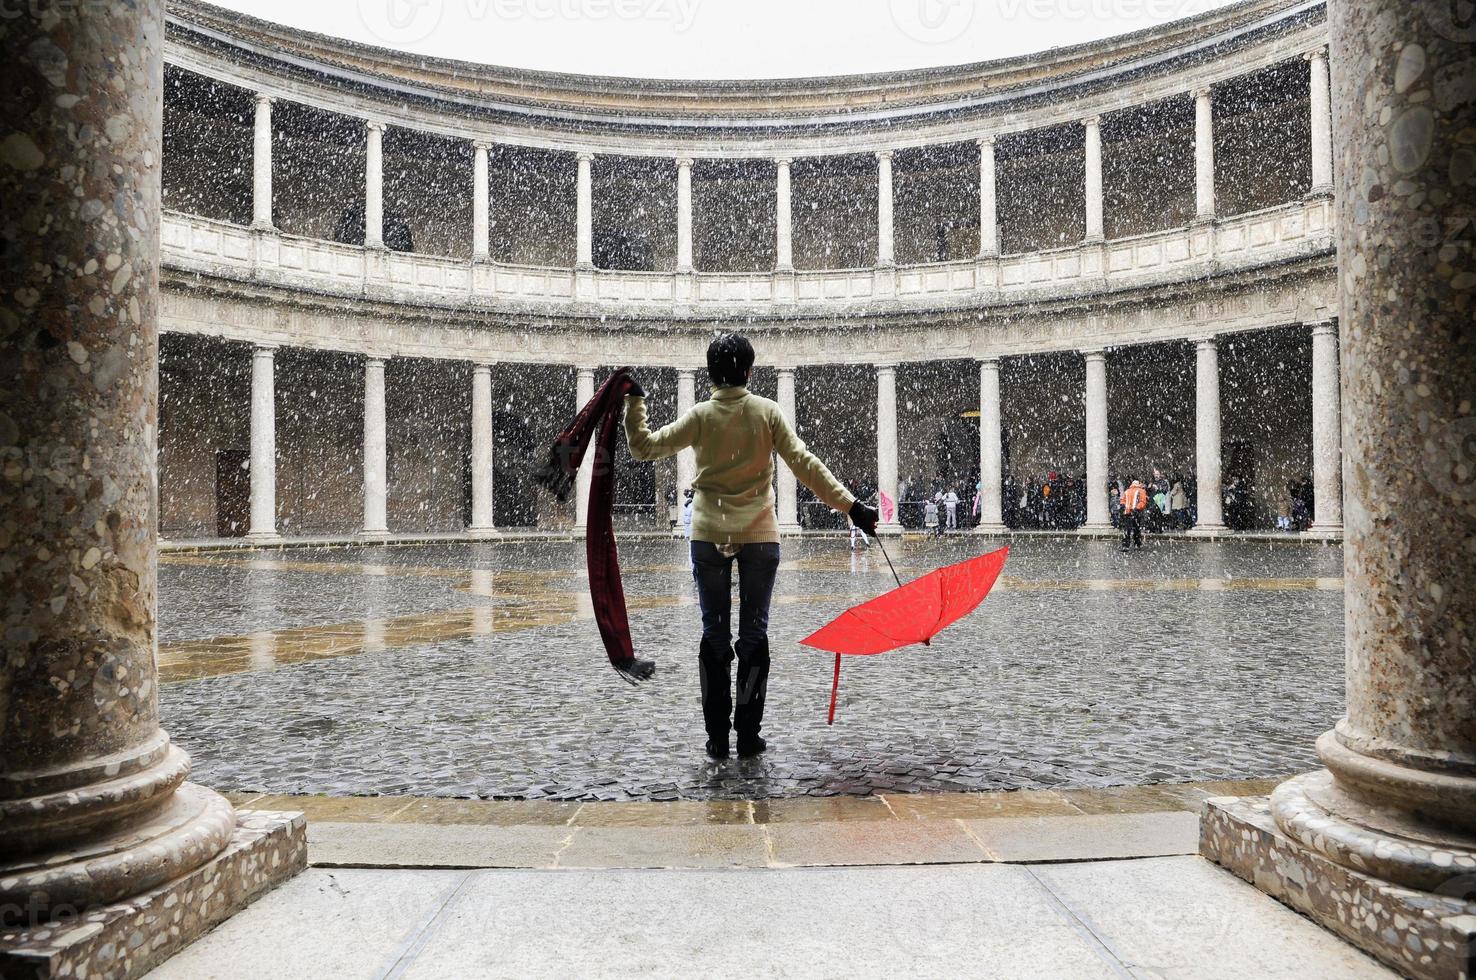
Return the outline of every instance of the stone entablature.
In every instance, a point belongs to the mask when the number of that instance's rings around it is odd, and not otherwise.
[[[643,272],[541,268],[388,251],[278,234],[174,212],[165,214],[161,245],[166,268],[238,283],[281,287],[326,296],[361,298],[419,307],[475,312],[642,315],[681,320],[726,316],[868,315],[933,310],[986,309],[1047,300],[1075,298],[1203,280],[1333,255],[1332,201],[1318,196],[1305,201],[1167,231],[1040,252],[890,268],[747,273]]]

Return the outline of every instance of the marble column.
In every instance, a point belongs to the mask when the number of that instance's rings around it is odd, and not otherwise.
[[[692,272],[693,265],[692,159],[684,157],[677,160],[677,272]]]
[[[1338,329],[1335,321],[1322,321],[1312,325],[1312,450],[1314,506],[1312,530],[1324,532],[1341,531],[1343,523],[1342,502],[1342,451],[1338,345]]]
[[[273,145],[272,112],[273,98],[264,94],[258,94],[255,99],[254,133],[253,140],[253,216],[252,227],[259,230],[271,230],[273,226]]]
[[[898,489],[898,449],[896,385],[896,364],[885,363],[876,365],[877,389],[877,485],[880,492],[886,494],[893,502],[894,507],[900,508]],[[898,520],[899,514],[895,510],[890,521],[883,520],[877,527],[880,534],[900,534],[902,529]],[[880,511],[881,503],[878,497],[877,506]]]
[[[387,535],[387,447],[386,424],[385,359],[370,356],[365,363],[365,380],[363,422],[363,535],[372,537]]]
[[[680,418],[695,407],[695,369],[677,369],[677,414]],[[680,451],[677,456],[677,485],[679,506],[684,502],[683,492],[692,487],[696,472],[695,452],[689,448]]]
[[[1211,534],[1224,531],[1222,508],[1222,479],[1221,409],[1217,339],[1210,337],[1196,341],[1196,507],[1197,519],[1194,532]]]
[[[489,180],[489,155],[491,144],[484,141],[474,141],[473,149],[473,260],[487,260],[490,256],[490,203]]]
[[[596,455],[592,442],[591,450],[586,453],[583,461],[576,474],[575,495],[575,522],[577,530],[583,531],[587,527],[588,504],[593,468],[596,462]],[[577,369],[576,384],[576,411],[581,408],[593,398],[595,391],[595,367],[581,367]]]
[[[877,181],[877,229],[878,235],[877,264],[880,268],[894,265],[893,186],[893,170],[892,166],[893,150],[882,150],[875,153],[878,162]]]
[[[370,120],[366,125],[365,225],[364,246],[372,248],[383,248],[383,161],[382,140],[385,123]]]
[[[250,415],[250,526],[248,537],[268,539],[276,539],[276,461],[274,360],[276,348],[270,345],[258,345],[253,349]]]
[[[577,155],[576,196],[576,269],[593,269],[592,252],[592,164],[595,155],[580,151]]]
[[[473,367],[472,382],[471,459],[472,507],[471,523],[468,529],[474,536],[486,536],[495,530],[494,511],[494,425],[492,399],[491,366],[480,362]]]
[[[1090,243],[1104,241],[1102,169],[1100,127],[1100,117],[1092,116],[1084,120],[1085,194],[1085,241]]]
[[[1311,159],[1311,194],[1331,194],[1333,181],[1332,132],[1328,68],[1326,47],[1318,47],[1304,56],[1309,66],[1310,155]]]
[[[247,901],[224,855],[238,827],[232,806],[220,794],[186,781],[190,758],[159,728],[156,631],[158,292],[164,0],[49,5],[40,16],[0,16],[0,43],[10,84],[0,107],[0,228],[7,229],[0,253],[0,356],[7,372],[0,388],[0,593],[0,886],[0,976],[135,976],[220,918],[192,889],[212,874],[228,908]],[[162,887],[158,900],[124,901]],[[188,916],[167,911],[169,895]]]
[[[1470,132],[1476,131],[1476,91],[1462,83],[1471,48],[1446,0],[1365,0],[1328,5],[1339,160],[1336,187],[1342,418],[1347,464],[1343,549],[1347,713],[1315,746],[1325,769],[1284,781],[1264,802],[1213,803],[1207,808],[1203,852],[1409,976],[1468,977],[1476,966],[1476,925],[1469,904],[1476,889],[1476,567],[1472,560],[1476,418],[1476,337],[1469,318],[1476,307],[1476,252],[1431,247],[1422,215],[1437,216],[1472,201]]]
[[[776,161],[776,271],[793,271],[792,244],[792,213],[791,158],[779,157]]]
[[[777,470],[776,515],[781,535],[799,535],[802,530],[798,520],[797,480],[794,474],[783,461],[779,460],[775,463]],[[793,428],[796,423],[795,367],[780,366],[776,370],[777,385],[776,400],[782,413]]]
[[[1002,439],[1000,383],[1000,361],[996,356],[980,360],[980,521],[975,532],[984,534],[1001,532],[1005,529],[1002,518]]]
[[[1085,350],[1083,354],[1085,365],[1086,460],[1086,488],[1087,514],[1084,529],[1110,528],[1107,486],[1109,475],[1109,451],[1107,377],[1106,353],[1102,350]]]
[[[1194,91],[1195,113],[1195,157],[1196,219],[1203,221],[1214,219],[1216,214],[1213,115],[1212,91],[1208,86]]]
[[[980,158],[980,239],[979,256],[992,257],[999,255],[995,148],[996,138],[991,134],[979,140]]]

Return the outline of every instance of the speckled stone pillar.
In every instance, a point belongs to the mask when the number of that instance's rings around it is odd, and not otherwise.
[[[1476,100],[1471,25],[1452,21],[1453,8],[1443,0],[1337,0],[1330,5],[1342,342],[1343,440],[1347,450],[1344,522],[1347,714],[1316,746],[1326,769],[1287,780],[1270,797],[1270,827],[1251,809],[1236,814],[1229,804],[1206,816],[1205,851],[1407,973],[1418,976],[1468,976],[1476,962],[1476,524],[1476,256],[1466,242],[1430,234],[1450,216],[1470,216],[1476,203]]]
[[[0,210],[0,354],[7,376],[0,388],[0,817],[0,975],[131,975],[116,946],[100,958],[64,960],[35,950],[37,923],[83,919],[101,907],[140,895],[187,876],[224,853],[238,829],[232,806],[218,794],[185,781],[190,760],[158,727],[155,639],[157,323],[162,87],[163,0],[85,3],[21,6],[0,20]],[[82,943],[109,930],[97,919],[87,929],[41,930],[41,941]]]

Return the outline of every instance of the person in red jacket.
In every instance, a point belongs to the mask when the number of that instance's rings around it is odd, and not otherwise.
[[[1121,495],[1122,551],[1127,551],[1131,547],[1142,548],[1142,538],[1141,521],[1149,501],[1148,493],[1141,481],[1133,480],[1128,488]]]

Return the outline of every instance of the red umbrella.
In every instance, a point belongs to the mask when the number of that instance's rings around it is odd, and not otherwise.
[[[833,724],[840,677],[841,655],[874,655],[919,642],[926,644],[944,628],[972,611],[983,601],[998,578],[1008,554],[1008,546],[995,551],[930,572],[895,589],[847,610],[800,643],[835,653],[835,668],[828,723]]]

